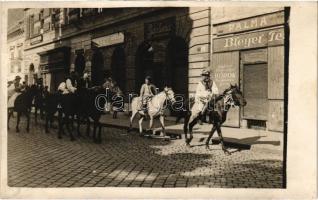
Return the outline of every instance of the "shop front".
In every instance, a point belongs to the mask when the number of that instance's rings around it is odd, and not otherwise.
[[[40,57],[40,65],[39,63],[41,73],[43,80],[44,85],[48,86],[49,91],[56,91],[58,87],[61,82],[65,81],[65,77],[69,72],[70,48],[68,47],[61,47],[52,50],[39,53],[38,53]]]
[[[161,20],[149,22],[144,24],[144,42],[138,46],[136,57],[136,85],[139,86],[143,83],[146,76],[150,76],[153,77],[153,82],[161,91],[165,85],[173,88],[176,93],[187,95],[188,91],[188,45],[182,37],[176,35],[176,17],[169,17]]]
[[[231,84],[235,84],[239,85],[247,102],[246,106],[240,109],[236,108],[230,110],[228,119],[225,125],[236,127],[244,127],[271,130],[274,131],[283,131],[284,123],[284,85],[285,51],[286,45],[285,34],[287,26],[284,11],[281,11],[257,16],[213,25],[215,36],[213,40],[213,67],[214,77],[218,86],[221,91],[225,90]]]
[[[105,78],[111,77],[118,83],[120,88],[125,91],[126,63],[125,61],[126,59],[124,47],[124,43],[125,37],[123,32],[119,32],[110,34],[98,37],[92,38],[92,67],[91,65],[92,80],[94,85],[99,85],[103,83]]]

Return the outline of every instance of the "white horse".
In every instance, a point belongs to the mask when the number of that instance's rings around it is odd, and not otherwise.
[[[148,114],[150,118],[149,130],[154,134],[155,134],[155,130],[153,130],[153,118],[159,115],[160,123],[162,128],[162,132],[164,137],[166,136],[165,130],[164,119],[164,115],[165,103],[168,99],[172,104],[176,101],[174,97],[174,93],[172,89],[167,87],[165,87],[163,91],[152,97],[152,98],[148,103],[147,107],[148,111]],[[140,97],[136,97],[132,99],[131,108],[132,114],[130,120],[130,126],[129,130],[133,129],[132,128],[132,124],[135,116],[138,112],[140,114],[139,125],[139,132],[141,135],[143,131],[142,127],[142,123],[145,117],[145,114],[141,107],[142,102]]]

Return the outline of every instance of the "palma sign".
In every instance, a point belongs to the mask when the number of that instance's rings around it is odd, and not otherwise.
[[[284,24],[284,13],[285,12],[281,11],[279,12],[273,13],[260,16],[252,18],[246,19],[220,24],[215,25],[215,30],[217,35],[221,35],[226,34],[240,32],[257,29],[269,27],[276,25],[280,25]]]

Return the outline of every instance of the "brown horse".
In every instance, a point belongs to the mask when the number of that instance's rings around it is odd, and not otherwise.
[[[222,147],[222,149],[225,153],[230,154],[230,153],[225,147],[221,129],[221,125],[226,121],[227,113],[231,106],[246,106],[246,101],[243,97],[242,93],[237,85],[232,85],[224,91],[222,95],[221,95],[215,99],[212,99],[209,103],[208,111],[209,119],[209,123],[214,124],[207,139],[206,143],[206,147],[209,148],[209,143],[215,131],[218,133]],[[192,139],[193,139],[192,130],[194,126],[197,122],[201,116],[199,116],[191,122],[189,122],[190,117],[192,112],[188,112],[188,114],[185,118],[184,126],[184,130],[186,143],[189,146]],[[188,129],[190,134],[190,138],[187,137]]]

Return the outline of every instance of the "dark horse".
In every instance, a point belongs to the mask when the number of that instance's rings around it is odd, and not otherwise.
[[[90,127],[90,117],[93,121],[93,139],[95,143],[101,143],[101,131],[102,125],[100,122],[100,118],[103,113],[104,115],[104,108],[106,103],[110,101],[111,102],[116,99],[122,95],[122,93],[118,85],[111,81],[107,81],[103,86],[97,86],[90,88],[85,88],[80,86],[80,83],[77,91],[79,106],[77,112],[77,132],[80,136],[80,129],[81,121],[86,121],[87,125],[86,133],[89,137]],[[96,138],[96,132],[98,128],[98,134]]]
[[[38,86],[34,86],[36,87],[36,91],[34,99],[34,103],[33,105],[35,109],[34,112],[35,120],[35,124],[37,124],[37,119],[38,111],[40,111],[40,116],[42,120],[44,116],[43,112],[44,110],[44,103],[43,92],[43,88],[42,88]]]
[[[78,88],[74,94],[70,93],[69,94],[51,93],[47,94],[44,100],[44,109],[46,116],[45,128],[46,132],[49,132],[48,126],[49,122],[52,122],[54,115],[58,111],[58,119],[59,125],[58,138],[62,138],[62,134],[64,131],[64,125],[66,125],[67,130],[69,134],[71,140],[75,140],[75,139],[70,126],[73,124],[74,118],[76,118],[77,126],[77,132],[78,136],[81,136],[80,129],[81,123],[85,122],[87,126],[86,133],[89,137],[90,125],[90,117],[93,121],[94,125],[93,138],[96,143],[101,143],[101,129],[102,125],[100,122],[100,117],[104,112],[103,110],[107,99],[106,94],[106,87],[108,92],[108,97],[112,98],[114,95],[118,95],[120,90],[117,85],[114,85],[111,81],[103,86],[95,86],[91,88],[87,88],[83,87],[81,80],[78,80]],[[96,132],[98,128],[98,136],[96,139]]]
[[[208,111],[209,119],[209,123],[213,124],[213,126],[208,137],[206,141],[206,147],[209,148],[209,143],[215,131],[218,133],[222,147],[222,149],[225,153],[230,154],[230,152],[226,149],[224,145],[224,141],[221,130],[221,125],[226,121],[227,113],[231,106],[246,106],[246,101],[243,97],[242,93],[239,89],[237,85],[231,86],[223,92],[224,93],[215,99],[216,100],[212,99],[209,103]],[[186,144],[190,145],[191,140],[193,139],[192,130],[194,126],[197,122],[201,116],[199,116],[190,122],[189,121],[192,112],[188,112],[187,116],[185,118],[184,129]],[[188,129],[190,134],[190,138],[187,137]]]
[[[36,93],[36,87],[37,86],[33,85],[29,87],[26,87],[24,91],[16,97],[15,101],[14,102],[14,107],[12,108],[8,108],[8,128],[9,130],[9,125],[10,119],[13,113],[13,112],[17,112],[17,117],[16,132],[20,132],[19,127],[20,119],[21,115],[22,115],[26,116],[27,120],[27,124],[26,131],[29,132],[30,116],[32,102]]]

